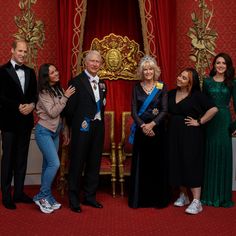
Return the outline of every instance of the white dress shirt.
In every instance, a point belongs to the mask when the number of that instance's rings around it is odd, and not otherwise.
[[[85,72],[89,77],[89,81],[91,85],[95,98],[96,103],[100,101],[99,86],[98,88],[99,84],[99,77],[97,75],[94,77],[90,74],[89,73],[86,69]],[[94,120],[96,119],[101,120],[101,113],[100,111],[96,113],[94,119]]]

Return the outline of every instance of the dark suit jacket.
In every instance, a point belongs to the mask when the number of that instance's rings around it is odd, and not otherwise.
[[[90,84],[89,79],[85,72],[82,73],[70,81],[70,85],[72,85],[76,88],[76,92],[68,99],[65,111],[66,116],[72,131],[71,138],[70,160],[69,171],[69,194],[70,204],[74,205],[78,205],[79,193],[81,189],[81,183],[79,180],[82,175],[84,165],[86,162],[86,167],[84,170],[85,181],[84,182],[84,198],[88,200],[94,200],[97,187],[98,186],[101,155],[103,149],[104,137],[104,112],[106,92],[106,84],[101,80],[98,85],[100,96],[100,102],[99,104],[101,113],[102,121],[93,120],[97,112],[97,106],[92,88]]]
[[[37,84],[35,72],[34,70],[24,65],[25,77],[25,88],[23,93],[17,74],[10,61],[8,63],[0,67],[0,126],[1,130],[6,131],[16,131],[22,129],[32,129],[34,124],[33,112],[27,115],[22,115],[19,111],[19,106],[20,104],[36,102],[37,100]]]
[[[71,80],[69,84],[74,86],[76,90],[75,94],[71,96],[67,103],[65,111],[67,119],[69,126],[72,126],[73,131],[74,130],[79,130],[83,121],[87,118],[88,119],[93,119],[97,111],[97,107],[93,91],[90,84],[89,79],[85,72],[83,72]],[[107,92],[105,83],[103,81],[99,81],[100,103],[100,105],[102,120],[104,119],[104,112],[106,97],[106,92]]]

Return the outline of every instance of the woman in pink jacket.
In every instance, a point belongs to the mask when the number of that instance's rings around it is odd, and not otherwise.
[[[38,101],[36,107],[37,114],[39,119],[35,129],[35,135],[36,141],[43,155],[43,160],[40,192],[36,195],[35,195],[33,199],[36,205],[38,205],[40,209],[43,213],[51,213],[55,210],[60,208],[61,204],[56,201],[52,194],[51,189],[52,183],[55,177],[59,167],[60,163],[58,155],[59,139],[59,135],[62,128],[62,122],[61,113],[63,110],[69,97],[75,92],[75,88],[70,86],[65,92],[61,89],[59,78],[59,73],[56,67],[52,64],[44,64],[39,67],[38,86]],[[68,144],[69,140],[67,135],[64,140],[65,144]]]

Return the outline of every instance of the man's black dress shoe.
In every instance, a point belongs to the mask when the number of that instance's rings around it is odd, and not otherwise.
[[[16,209],[16,206],[14,202],[12,201],[3,201],[3,204],[5,208],[12,210]]]
[[[100,203],[96,201],[85,201],[81,204],[89,206],[96,208],[103,208],[103,205]]]
[[[76,213],[81,213],[82,211],[80,207],[81,206],[75,206],[77,207],[73,206],[70,206],[71,211],[75,212]]]
[[[28,204],[33,203],[33,202],[32,198],[27,195],[24,193],[19,197],[15,197],[13,198],[15,203],[27,203]]]

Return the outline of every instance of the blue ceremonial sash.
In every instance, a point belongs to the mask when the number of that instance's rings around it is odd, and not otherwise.
[[[146,98],[141,107],[138,113],[138,116],[141,116],[147,108],[148,107],[150,103],[158,92],[160,90],[155,86],[151,94]],[[134,121],[132,125],[131,125],[129,138],[128,140],[130,144],[133,144],[134,140],[135,130],[136,132],[137,125]]]
[[[80,131],[84,132],[88,132],[90,128],[90,124],[91,120],[90,118],[85,117],[81,124]],[[100,105],[100,98],[96,103],[97,110],[95,116],[96,119],[96,115],[101,112]]]
[[[100,99],[96,102],[97,108],[97,112],[95,113],[99,113],[101,111],[100,106]]]

